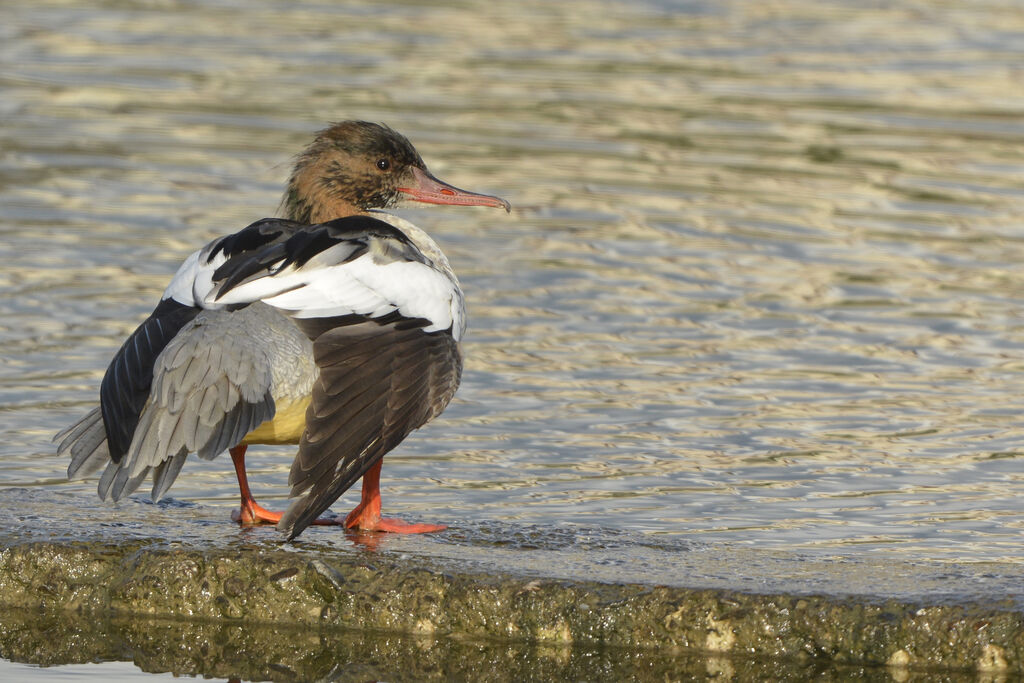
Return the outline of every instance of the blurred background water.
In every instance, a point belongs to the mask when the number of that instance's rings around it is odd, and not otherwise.
[[[686,0],[451,3],[112,0],[93,2],[0,3],[0,487],[58,489],[70,504],[93,505],[95,481],[67,483],[49,438],[94,405],[104,368],[124,337],[148,314],[181,259],[207,241],[275,212],[293,157],[325,123],[352,117],[385,122],[410,137],[434,173],[460,187],[505,196],[515,211],[410,207],[400,212],[436,236],[459,274],[471,309],[463,386],[449,410],[386,458],[384,510],[413,520],[449,523],[449,535],[397,541],[400,548],[443,554],[462,544],[562,547],[584,534],[593,548],[627,548],[619,578],[629,578],[629,548],[786,551],[812,558],[1024,563],[1024,128],[1024,13],[1014,1],[860,3],[789,0],[761,3]],[[228,517],[238,492],[226,457],[210,464],[191,459],[169,495]],[[283,506],[292,448],[253,448],[248,461],[259,501]],[[309,529],[303,539],[334,544],[331,529]],[[157,509],[173,530],[187,509]],[[722,569],[727,581],[751,571],[747,565]],[[334,507],[344,512],[358,496],[352,491]],[[132,507],[108,513],[136,523]]]

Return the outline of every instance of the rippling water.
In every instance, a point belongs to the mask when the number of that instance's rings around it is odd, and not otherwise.
[[[884,4],[864,9],[845,2],[506,2],[450,7],[445,3],[223,2],[192,4],[111,1],[98,6],[53,1],[5,7],[0,36],[0,259],[0,486],[52,486],[89,500],[96,482],[63,482],[64,461],[54,456],[49,437],[93,405],[104,367],[125,336],[149,312],[181,258],[210,239],[274,213],[293,155],[328,121],[352,117],[383,121],[408,135],[436,174],[462,187],[505,196],[516,207],[511,216],[488,210],[441,208],[402,211],[438,238],[462,280],[471,310],[464,384],[449,411],[387,457],[385,509],[415,520],[537,528],[577,527],[612,536],[634,532],[679,541],[853,556],[876,553],[908,560],[1024,561],[1024,148],[1024,14],[1014,2]],[[190,460],[170,495],[228,510],[238,496],[226,457],[212,464]],[[283,504],[292,448],[250,450],[254,484],[263,503]]]

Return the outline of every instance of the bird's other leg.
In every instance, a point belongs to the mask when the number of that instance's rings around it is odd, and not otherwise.
[[[234,466],[239,486],[241,498],[241,509],[232,511],[232,519],[242,525],[277,524],[280,520],[283,514],[282,512],[270,511],[257,504],[252,494],[248,483],[244,460],[247,445],[239,444],[229,450]],[[342,525],[341,517],[327,517],[315,520],[313,523],[317,525]]]
[[[446,529],[446,525],[420,524],[409,524],[397,519],[381,517],[381,501],[379,483],[382,460],[378,460],[362,477],[362,496],[360,504],[347,515],[344,522],[346,528],[368,531],[376,531],[398,533],[422,533],[440,531]]]
[[[244,459],[247,447],[244,443],[228,449],[233,462],[239,486],[241,498],[241,508],[232,512],[232,519],[240,524],[246,525],[265,524],[275,524],[280,521],[282,513],[270,511],[257,504],[252,495],[248,482]]]

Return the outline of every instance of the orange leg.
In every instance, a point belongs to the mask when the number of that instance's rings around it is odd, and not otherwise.
[[[275,524],[279,522],[283,513],[270,511],[257,504],[253,497],[248,483],[244,460],[247,445],[241,444],[229,449],[237,476],[241,497],[241,508],[232,512],[232,520],[244,525],[267,524]],[[322,518],[315,521],[314,524],[325,525],[337,525],[342,523],[337,519],[331,518]]]
[[[420,524],[409,524],[397,519],[380,517],[381,501],[379,483],[382,461],[379,461],[364,474],[362,480],[362,498],[360,504],[346,516],[344,523],[344,527],[370,531],[375,531],[399,533],[421,533],[439,531],[446,529],[446,525]]]

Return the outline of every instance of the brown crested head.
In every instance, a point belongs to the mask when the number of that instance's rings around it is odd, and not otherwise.
[[[318,133],[308,148],[299,155],[282,202],[282,212],[286,218],[310,224],[322,222],[376,208],[386,208],[394,205],[404,198],[426,203],[497,206],[509,209],[508,202],[499,198],[460,190],[434,178],[409,140],[387,126],[363,121],[346,121],[334,124]]]
[[[287,218],[306,223],[317,223],[375,208],[383,208],[393,203],[397,194],[396,171],[411,166],[423,167],[423,161],[407,139],[392,129],[375,123],[360,121],[344,121],[319,131],[313,141],[298,157],[282,203],[283,212]]]

